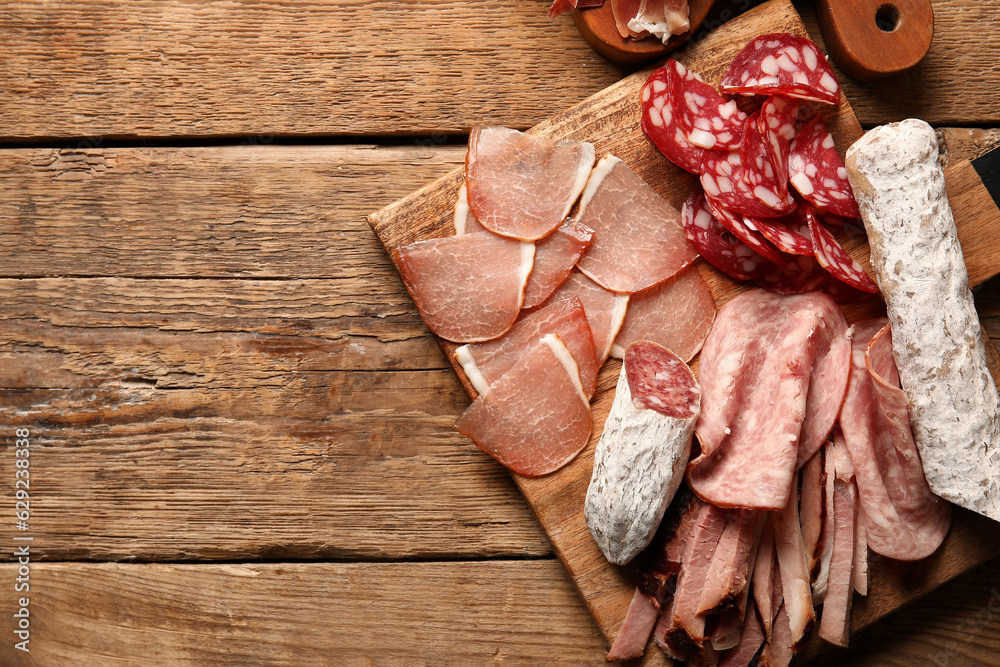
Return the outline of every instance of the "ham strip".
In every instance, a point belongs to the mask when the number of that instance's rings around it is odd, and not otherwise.
[[[617,294],[606,289],[594,282],[584,274],[574,270],[549,298],[547,303],[574,297],[578,297],[582,303],[593,335],[598,366],[602,365],[608,356],[614,340],[622,325],[630,297],[622,294]]]
[[[818,549],[823,525],[824,505],[824,491],[822,451],[817,451],[800,470],[800,520],[804,547],[810,572],[814,570],[818,556]]]
[[[686,362],[690,361],[701,348],[715,318],[715,302],[709,289],[696,266],[689,266],[659,285],[631,296],[622,326],[611,349],[611,356],[621,358],[629,344],[639,340],[653,341],[669,349]]]
[[[825,598],[829,579],[829,570],[833,552],[834,518],[834,496],[835,464],[836,458],[833,443],[827,443],[824,449],[824,517],[819,548],[818,565],[812,587],[814,604],[822,604]]]
[[[565,222],[551,234],[535,243],[535,254],[533,267],[525,288],[523,308],[527,309],[534,308],[542,304],[570,274],[572,269],[590,243],[594,233],[594,231],[568,217]]]
[[[756,555],[752,578],[753,597],[760,614],[762,623],[766,636],[770,637],[772,630],[772,623],[776,609],[772,606],[775,563],[773,521],[771,515],[766,515],[767,517]]]
[[[869,575],[868,566],[868,547],[865,529],[859,515],[856,525],[854,562],[852,570],[853,589],[863,596],[867,596],[868,590]]]
[[[799,523],[797,494],[794,490],[786,507],[774,515],[775,548],[781,575],[784,609],[789,621],[792,645],[799,645],[815,616],[811,594],[810,575]]]
[[[950,525],[950,505],[931,492],[923,473],[918,452],[909,425],[905,395],[898,387],[898,380],[891,354],[891,335],[884,319],[857,322],[853,346],[853,368],[846,400],[840,416],[840,424],[851,460],[856,471],[860,506],[868,544],[874,552],[899,560],[917,560],[932,554],[944,539]]]
[[[760,620],[757,615],[753,602],[750,601],[747,608],[738,643],[735,647],[725,653],[719,663],[719,667],[748,667],[751,662],[765,641],[764,631]]]
[[[459,343],[480,342],[497,338],[511,328],[521,308],[524,288],[533,264],[534,246],[489,234],[467,234],[415,242],[398,248],[395,254],[403,281],[424,321],[432,332],[444,339]]]
[[[718,609],[725,605],[734,605],[738,598],[748,585],[749,566],[759,513],[753,510],[735,509],[729,515],[726,526],[718,543],[702,589],[698,612],[707,613]]]
[[[644,592],[641,587],[637,587],[634,594],[622,626],[606,657],[607,662],[623,661],[639,657],[643,654],[650,635],[656,623],[660,610],[659,606],[654,598]]]
[[[825,597],[818,635],[827,641],[836,645],[846,647],[848,642],[850,611],[853,593],[852,568],[854,559],[855,525],[857,514],[856,489],[851,479],[843,480],[839,474],[835,481],[834,502],[834,519],[833,554],[830,566],[827,593]]]
[[[478,393],[485,394],[490,386],[518,362],[525,352],[533,346],[543,334],[556,333],[569,350],[578,367],[583,390],[589,399],[595,392],[598,368],[592,335],[581,300],[573,298],[555,302],[520,318],[508,332],[501,337],[490,341],[462,346],[455,351],[455,356]]]
[[[597,283],[614,292],[631,294],[659,284],[693,262],[697,256],[682,227],[679,213],[618,158],[608,154],[595,167],[582,196],[578,221],[595,231],[595,237],[576,266]]]
[[[501,127],[477,128],[471,132],[465,172],[469,205],[475,217],[484,227],[498,234],[525,241],[534,241],[545,237],[561,224],[585,186],[595,159],[593,144],[573,141],[558,141]]]
[[[694,491],[705,500],[721,506],[779,510],[787,505],[798,456],[798,442],[806,409],[814,359],[827,335],[835,336],[844,315],[829,297],[819,292],[797,295],[781,295],[755,289],[735,297],[719,312],[701,354],[700,379],[703,390],[703,410],[695,431],[702,451],[688,466],[687,480]]]
[[[794,647],[795,643],[792,633],[788,613],[783,603],[779,609],[774,619],[772,635],[761,653],[758,663],[759,667],[786,667],[790,664],[795,651]]]
[[[588,444],[591,428],[591,416],[589,403],[580,383],[579,372],[568,349],[555,334],[546,334],[506,373],[491,385],[487,394],[482,394],[464,411],[455,424],[456,429],[473,440],[477,446],[507,467],[523,475],[536,476],[553,472],[573,459]]]

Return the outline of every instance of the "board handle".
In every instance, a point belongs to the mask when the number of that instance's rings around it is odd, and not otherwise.
[[[930,0],[816,0],[816,7],[822,33],[827,49],[840,69],[855,80],[869,82],[906,71],[916,66],[929,50],[933,35],[933,12]]]

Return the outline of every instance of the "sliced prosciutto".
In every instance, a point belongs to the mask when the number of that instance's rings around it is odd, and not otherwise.
[[[722,308],[701,352],[700,379],[703,390],[703,409],[696,431],[701,453],[689,464],[687,478],[692,489],[703,499],[722,506],[777,510],[784,508],[789,498],[798,457],[798,450],[815,363],[829,335],[831,346],[843,324],[843,314],[828,296],[817,292],[801,295],[777,295],[759,289],[739,295]],[[826,413],[828,402],[839,403],[843,395],[824,391],[816,405]]]
[[[828,130],[821,115],[816,115],[800,129],[792,144],[788,164],[790,182],[805,199],[822,210],[847,218],[860,218],[860,212],[847,176],[847,170],[836,149],[833,137]]]
[[[617,294],[602,287],[575,269],[570,275],[549,298],[547,303],[574,297],[578,297],[582,303],[593,335],[595,350],[599,367],[609,355],[613,342],[623,323],[629,301],[629,295]]]
[[[469,207],[468,203],[467,188],[464,183],[460,188],[458,198],[454,210],[454,220],[455,234],[459,236],[470,233],[485,231],[485,228],[476,220]]]
[[[534,312],[521,317],[507,333],[500,338],[482,343],[465,345],[455,350],[455,355],[477,392],[482,394],[520,360],[521,356],[544,335],[550,333],[556,333],[569,350],[578,367],[583,390],[588,397],[592,396],[596,386],[598,367],[593,339],[582,302],[576,296],[570,299],[553,302]]]
[[[629,29],[636,33],[647,32],[658,37],[665,45],[672,36],[681,34],[690,30],[688,0],[641,0],[638,12],[628,23]]]
[[[631,296],[625,318],[611,351],[612,356],[622,358],[625,348],[635,341],[647,340],[663,345],[687,363],[697,354],[708,334],[715,316],[715,303],[710,290],[695,266],[689,266],[662,284]]]
[[[922,469],[920,457],[910,429],[906,398],[898,384],[898,376],[891,353],[891,333],[885,319],[856,322],[853,343],[853,365],[847,395],[839,419],[840,427],[855,470],[863,522],[868,546],[877,553],[897,560],[917,560],[928,556],[940,546],[950,526],[950,505],[931,492]]]
[[[553,18],[573,9],[581,9],[591,7],[598,7],[603,4],[604,0],[554,0],[548,11],[548,17]]]
[[[628,24],[631,19],[635,18],[639,11],[642,4],[642,0],[611,0],[612,11],[615,21],[616,27],[621,37],[626,39],[631,38],[642,38],[650,34],[643,31],[637,32],[629,28]]]
[[[595,236],[577,264],[579,269],[600,285],[615,292],[631,294],[659,284],[693,262],[698,255],[685,235],[678,211],[672,207],[619,159],[609,154],[599,162],[584,191],[578,217],[579,222],[594,230]]]
[[[444,339],[459,343],[481,342],[499,337],[512,326],[522,306],[524,288],[533,265],[534,244],[520,242],[490,234],[467,234],[420,241],[398,248],[395,254],[402,278],[423,319],[432,332]]]
[[[569,217],[556,231],[543,239],[535,242],[535,254],[533,267],[525,289],[523,308],[527,309],[536,307],[543,303],[569,275],[572,269],[592,240],[594,231]]]
[[[720,82],[720,88],[723,93],[762,94],[776,94],[834,104],[839,102],[840,88],[832,69],[815,43],[803,37],[789,33],[774,33],[760,36],[750,41],[733,60]]]
[[[474,128],[470,136],[465,172],[469,205],[476,219],[486,228],[498,234],[526,241],[533,241],[545,237],[561,224],[586,184],[595,159],[594,146],[589,143],[564,140],[558,141],[501,127]]]
[[[506,373],[464,411],[455,424],[455,428],[503,465],[522,475],[537,476],[553,472],[572,460],[587,444],[591,430],[591,416],[589,403],[580,383],[579,372],[570,352],[554,333],[543,337]]]

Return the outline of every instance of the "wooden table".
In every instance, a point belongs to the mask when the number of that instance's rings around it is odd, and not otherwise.
[[[602,663],[606,645],[506,472],[450,427],[468,402],[363,217],[461,164],[468,128],[479,123],[527,127],[616,81],[628,72],[589,51],[567,16],[547,20],[543,0],[259,3],[54,0],[0,6],[0,484],[3,500],[0,524],[0,665],[16,665]],[[845,80],[846,91],[865,127],[917,115],[940,127],[948,159],[975,156],[999,141],[1000,83],[1000,0],[939,0],[933,49],[918,71],[868,87]],[[852,650],[824,657],[830,665],[1000,665],[1000,561],[993,559],[852,638]],[[29,429],[31,509],[26,532],[14,527],[15,429]],[[980,289],[976,301],[988,334],[1000,343],[1000,281]],[[13,648],[19,596],[30,596],[30,654]],[[18,546],[30,545],[30,593],[16,593]],[[748,0],[720,1],[719,12],[750,6]],[[819,39],[810,3],[797,6]]]

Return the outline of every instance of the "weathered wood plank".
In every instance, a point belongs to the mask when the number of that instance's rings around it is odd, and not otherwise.
[[[4,26],[0,47],[4,55],[0,133],[5,138],[253,135],[258,143],[276,135],[444,134],[465,132],[479,123],[527,127],[609,85],[629,71],[607,62],[588,48],[567,15],[550,21],[538,0],[474,3],[457,0],[416,0],[406,3],[370,3],[353,0],[327,0],[294,6],[275,0],[237,6],[220,2],[157,3],[152,0],[6,3],[0,16]],[[1000,65],[982,55],[1000,50],[999,0],[940,0],[935,2],[936,32],[931,52],[917,71],[876,86],[845,85],[863,125],[897,120],[901,108],[935,123],[1000,123],[994,93],[1000,86]],[[808,18],[813,36],[818,35],[810,3],[801,0],[796,7]]]
[[[6,592],[14,589],[15,565],[0,565],[0,581],[6,590],[0,600],[1,663],[10,667],[65,665],[103,667],[110,665],[308,665],[577,664],[599,664],[607,648],[557,561],[546,561],[367,564],[294,563],[231,565],[89,564],[32,564],[30,576],[30,654],[14,650],[11,622],[16,598]]]

